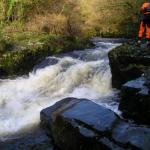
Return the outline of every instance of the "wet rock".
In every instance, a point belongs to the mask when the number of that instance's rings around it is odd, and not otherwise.
[[[48,137],[42,129],[39,129],[34,132],[34,133],[26,135],[24,137],[16,139],[3,142],[0,142],[0,150],[56,150],[53,145],[50,137]]]
[[[148,150],[150,147],[150,143],[147,141],[150,141],[150,128],[147,127],[137,126],[133,124],[130,124],[121,119],[112,111],[94,103],[94,102],[84,99],[66,98],[52,106],[41,111],[41,126],[45,129],[47,133],[53,137],[55,143],[60,149],[64,150]]]
[[[113,131],[113,136],[112,136],[115,141],[116,142],[122,144],[120,145],[124,145],[125,149],[130,148],[133,150],[150,150],[150,128],[146,127],[142,127],[135,125],[124,122],[121,122],[121,123],[117,125]]]
[[[58,62],[58,59],[53,57],[47,57],[46,59],[39,64],[34,67],[33,71],[36,72],[36,70],[44,68],[47,66],[54,65]]]
[[[53,106],[46,109],[41,112],[41,123],[44,128],[52,135],[57,146],[58,145],[61,149],[63,146],[63,149],[67,150],[71,149],[72,150],[91,150],[108,149],[107,143],[100,141],[101,137],[103,137],[111,135],[111,130],[114,125],[118,120],[118,117],[111,111],[88,100],[84,99],[67,98],[57,103]]]
[[[98,141],[100,142],[104,145],[106,145],[106,148],[109,150],[125,150],[125,149],[119,146],[107,138],[105,137],[103,138],[102,138]],[[128,150],[127,148],[126,150]],[[103,149],[102,148],[102,150],[103,150]]]
[[[6,70],[0,67],[0,78],[2,78],[7,75],[7,74]]]
[[[110,65],[112,74],[112,83],[113,87],[117,88],[121,88],[121,84],[122,85],[128,81],[131,80],[135,79],[141,76],[148,67],[150,67],[150,54],[146,52],[148,50],[138,49],[133,46],[129,44],[122,44],[124,45],[120,46],[113,50],[109,52],[108,56],[109,56]]]
[[[149,94],[150,92],[150,69],[149,69],[144,72],[144,76],[146,81],[145,85],[149,88]]]
[[[132,119],[139,123],[150,124],[150,98],[149,89],[146,85],[146,81],[145,77],[141,77],[135,80],[130,81],[123,85],[121,91],[121,99],[120,103],[119,108],[123,113],[123,115],[124,117]]]

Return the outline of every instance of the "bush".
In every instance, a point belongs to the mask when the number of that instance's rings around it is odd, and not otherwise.
[[[141,4],[145,0],[109,0],[109,2],[104,0],[90,0],[92,1],[86,0],[83,1],[79,0],[40,0],[5,0],[0,2],[0,23],[5,22],[6,26],[5,27],[5,32],[33,31],[34,32],[43,32],[55,34],[59,35],[82,36],[95,36],[95,35],[99,36],[106,33],[108,35],[110,32],[111,34],[127,35],[131,36],[131,32],[133,33],[137,32],[137,28],[139,15],[139,9]],[[135,29],[132,28],[135,23]]]

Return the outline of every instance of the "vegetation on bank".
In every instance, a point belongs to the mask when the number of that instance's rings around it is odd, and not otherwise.
[[[55,54],[68,51],[69,50],[79,49],[89,47],[90,43],[87,39],[94,36],[109,37],[135,37],[138,29],[139,19],[139,8],[141,4],[144,0],[115,0],[115,2],[112,0],[107,1],[103,0],[43,0],[1,0],[0,3],[0,76],[7,76],[18,75],[23,74],[31,70],[33,66],[41,61],[44,57]]]
[[[113,36],[111,37],[118,36],[124,36],[129,37],[134,36],[138,29],[139,19],[139,10],[140,6],[144,0],[107,0],[109,1],[103,0],[43,0],[0,0],[0,24],[4,32],[18,32],[22,31],[39,32],[43,32],[60,35],[75,36],[89,36],[87,37],[96,36]]]
[[[82,38],[72,38],[64,36],[60,36],[45,34],[26,33],[22,33],[18,34],[14,33],[15,34],[6,35],[2,38],[1,36],[0,43],[0,76],[3,77],[17,75],[21,75],[26,73],[32,70],[33,66],[40,62],[47,56],[57,54],[64,52],[67,52],[72,50],[81,49],[86,47],[90,47],[91,45],[88,39]]]

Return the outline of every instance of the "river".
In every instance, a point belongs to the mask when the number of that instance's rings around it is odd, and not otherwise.
[[[10,79],[0,80],[0,140],[5,140],[11,138],[15,138],[21,134],[26,132],[33,128],[37,127],[40,121],[40,112],[42,109],[52,105],[56,102],[66,97],[86,98],[91,100],[99,104],[109,108],[118,113],[118,102],[113,100],[117,95],[117,91],[111,87],[111,74],[109,64],[108,56],[108,52],[120,44],[115,42],[109,41],[101,41],[95,40],[94,42],[96,46],[94,48],[82,50],[75,51],[65,54],[58,56],[47,57],[43,62],[35,67],[32,72],[30,72],[28,76],[19,77],[15,79]]]

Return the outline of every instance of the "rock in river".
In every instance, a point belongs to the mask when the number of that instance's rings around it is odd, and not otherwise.
[[[41,111],[41,123],[42,127],[46,130],[48,134],[52,136],[56,145],[63,150],[150,150],[150,143],[146,141],[150,141],[150,128],[137,126],[133,124],[126,122],[118,117],[115,113],[110,110],[91,101],[86,99],[66,98],[52,106]]]
[[[150,99],[149,88],[148,88],[146,79],[144,76],[137,79],[133,80],[132,80],[123,85],[121,91],[121,99],[120,103],[119,108],[123,113],[123,116],[127,118],[130,118],[134,120],[139,123],[150,124]]]
[[[128,81],[131,80],[135,79],[141,76],[150,66],[150,50],[134,48],[136,47],[129,44],[124,44],[120,46],[109,52],[108,57],[109,55],[109,60],[111,69],[112,77],[112,83],[113,87],[117,88],[121,88],[121,84],[122,85]]]

